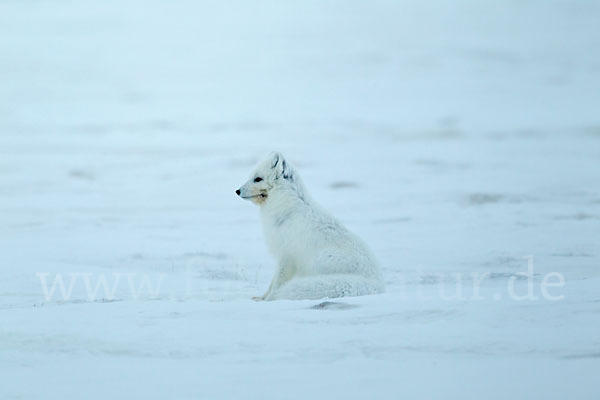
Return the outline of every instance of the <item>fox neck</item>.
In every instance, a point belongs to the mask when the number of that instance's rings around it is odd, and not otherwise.
[[[279,185],[272,188],[269,192],[267,200],[261,206],[261,211],[268,214],[286,209],[308,204],[310,200],[303,185],[298,179],[292,184]]]

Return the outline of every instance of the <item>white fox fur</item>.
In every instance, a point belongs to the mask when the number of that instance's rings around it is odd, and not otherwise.
[[[263,227],[267,243],[269,248],[279,262],[273,279],[264,296],[253,298],[257,300],[296,299],[314,299],[364,295],[384,292],[384,285],[380,269],[374,257],[362,240],[350,232],[335,219],[315,204],[310,198],[295,169],[286,161],[281,153],[273,152],[259,163],[248,181],[235,192],[241,197],[250,200],[260,206]]]

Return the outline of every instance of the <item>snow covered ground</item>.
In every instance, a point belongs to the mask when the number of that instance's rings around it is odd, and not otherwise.
[[[188,398],[291,399],[329,398],[598,399],[600,358],[600,3],[591,0],[411,1],[196,2],[192,1],[1,1],[0,5],[0,399]],[[252,302],[249,297],[265,292],[274,266],[263,242],[257,209],[234,195],[257,159],[271,149],[281,150],[298,168],[315,199],[368,242],[383,266],[388,288],[384,295],[342,299],[318,308],[319,301]]]

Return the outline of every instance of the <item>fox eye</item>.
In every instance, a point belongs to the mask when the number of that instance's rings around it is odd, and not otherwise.
[[[256,177],[254,180],[255,184],[256,183],[260,182],[264,179],[260,177]]]

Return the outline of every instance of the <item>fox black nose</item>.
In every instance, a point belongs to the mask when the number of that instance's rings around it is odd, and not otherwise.
[[[241,195],[239,194],[241,193],[239,189],[238,189],[235,191],[237,195]]]

